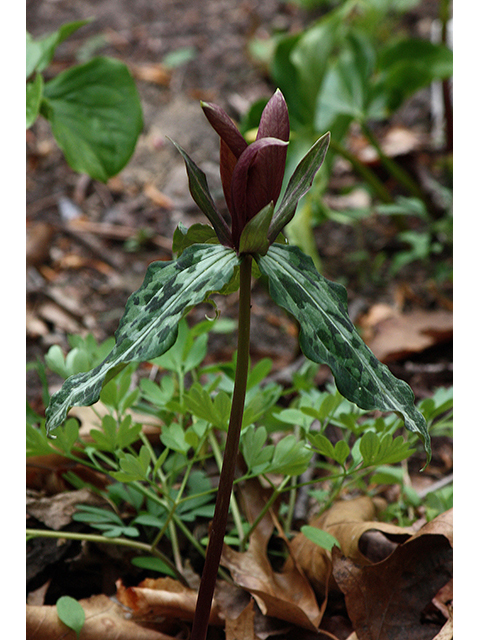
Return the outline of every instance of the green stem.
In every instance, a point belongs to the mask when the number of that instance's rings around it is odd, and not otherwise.
[[[189,587],[187,580],[184,577],[176,568],[169,558],[155,548],[148,544],[122,538],[108,538],[101,535],[71,532],[46,530],[26,529],[26,535],[32,537],[39,537],[85,541],[101,544],[110,544],[127,547],[150,554],[157,557],[168,566],[178,579],[184,586]]]
[[[231,498],[231,504],[232,516],[235,523],[240,541],[243,541],[244,533],[242,524],[240,511],[234,494],[232,491]],[[209,432],[209,439],[216,462],[219,469],[223,468],[222,467],[222,460],[221,451],[217,441],[213,432]]]
[[[417,197],[428,206],[423,192],[415,180],[395,161],[384,153],[378,141],[372,131],[367,125],[366,123],[360,123],[364,134],[377,152],[380,160],[385,167],[393,177],[409,191],[411,195]]]
[[[349,162],[353,168],[370,186],[381,200],[386,203],[392,203],[393,199],[387,188],[383,184],[371,169],[361,162],[356,156],[335,140],[331,139],[330,144],[331,149],[333,150]]]
[[[226,528],[231,494],[232,490],[242,424],[249,367],[251,284],[251,277],[252,259],[250,255],[245,255],[240,265],[240,278],[237,357],[236,370],[231,412],[221,473],[214,515],[211,527],[204,568],[198,595],[194,620],[192,629],[191,640],[205,640],[208,628],[210,613]]]
[[[240,548],[241,552],[245,550],[245,542],[249,539],[253,532],[264,517],[277,498],[284,489],[291,479],[291,476],[287,475],[282,481],[280,485],[276,487],[260,512],[257,516],[255,520],[250,527],[247,532]]]

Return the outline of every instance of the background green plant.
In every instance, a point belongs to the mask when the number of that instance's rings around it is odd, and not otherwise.
[[[416,259],[424,260],[445,246],[451,246],[449,196],[444,205],[438,206],[415,177],[382,151],[376,129],[395,114],[413,94],[435,82],[452,78],[452,51],[444,44],[412,37],[403,31],[400,20],[403,13],[418,4],[418,0],[348,0],[340,2],[329,2],[322,0],[297,0],[307,8],[320,7],[326,12],[303,31],[293,34],[273,33],[269,40],[255,40],[251,42],[251,53],[265,67],[273,83],[281,89],[289,108],[291,132],[285,176],[287,181],[297,163],[321,132],[331,131],[330,150],[312,188],[301,201],[295,217],[285,230],[290,241],[312,257],[318,269],[321,261],[310,229],[330,218],[351,224],[363,216],[363,212],[351,211],[342,216],[333,211],[322,201],[336,157],[347,159],[373,198],[382,205],[395,206],[395,221],[404,232],[405,222],[412,213],[412,208],[405,205],[405,201],[392,194],[375,172],[350,151],[346,143],[347,135],[354,123],[377,152],[383,169],[422,213],[418,216],[425,229],[421,239],[405,236],[401,238],[407,248],[392,267],[394,274],[405,264]],[[261,100],[252,106],[242,122],[244,132],[256,127],[265,101]],[[449,1],[439,8],[439,16],[443,22],[449,18]],[[435,186],[436,192],[450,188],[451,177],[445,169],[446,187]],[[378,210],[374,205],[368,213]]]
[[[57,453],[110,477],[105,491],[88,484],[70,470],[63,477],[74,488],[88,487],[107,501],[109,507],[79,506],[73,520],[87,524],[95,533],[50,532],[54,536],[71,536],[129,546],[139,552],[132,562],[139,567],[184,579],[178,536],[183,536],[204,557],[207,539],[196,540],[192,525],[212,518],[216,493],[211,481],[212,463],[220,469],[233,389],[235,361],[204,365],[210,333],[233,330],[230,320],[206,320],[190,328],[185,319],[180,323],[177,341],[165,354],[149,362],[146,368],[132,363],[103,387],[99,403],[91,408],[97,415],[97,425],[90,430],[88,441],[80,436],[78,419],[69,418],[54,440],[46,436],[44,417],[27,408],[27,457]],[[322,513],[344,492],[353,490],[373,495],[381,485],[399,484],[402,500],[385,514],[404,523],[413,519],[414,511],[422,505],[430,519],[447,507],[452,496],[448,487],[421,500],[410,488],[405,462],[412,454],[420,455],[416,436],[411,433],[404,439],[401,419],[392,414],[378,418],[344,399],[332,385],[327,391],[319,391],[314,382],[318,366],[307,360],[293,376],[292,385],[286,388],[269,378],[272,362],[265,358],[250,368],[240,450],[245,463],[244,475],[235,482],[261,477],[272,489],[271,498],[256,522],[249,526],[233,496],[227,543],[247,547],[249,538],[265,511],[281,495],[280,521],[290,535],[297,492],[306,490],[316,500]],[[100,345],[91,336],[70,338],[71,350],[64,356],[56,345],[51,347],[44,360],[28,365],[38,372],[48,402],[47,378],[54,372],[63,378],[100,361],[111,346],[111,339]],[[452,389],[438,389],[433,396],[416,404],[426,420],[431,436],[452,434]],[[142,424],[154,419],[162,424],[160,435],[152,442],[142,433]],[[307,479],[302,476],[310,466],[315,472]],[[49,535],[47,531],[28,531],[29,535]]]
[[[26,128],[31,128],[40,114],[48,120],[57,143],[62,150],[69,165],[78,173],[86,173],[95,179],[104,182],[123,169],[133,154],[137,140],[143,126],[142,110],[138,93],[133,79],[126,65],[112,58],[104,57],[95,57],[87,62],[73,66],[45,82],[44,74],[53,58],[57,47],[67,38],[90,21],[83,20],[65,24],[57,31],[36,40],[27,31],[26,44]]]

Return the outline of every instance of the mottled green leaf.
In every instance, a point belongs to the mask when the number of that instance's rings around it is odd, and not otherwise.
[[[128,299],[124,315],[115,334],[116,342],[115,347],[102,363],[89,372],[78,374],[67,379],[62,387],[52,398],[46,412],[48,433],[63,422],[70,407],[91,405],[98,400],[103,385],[130,362],[147,361],[159,356],[172,346],[177,335],[178,324],[185,310],[189,307],[202,302],[210,292],[220,290],[231,277],[239,259],[234,251],[221,245],[197,245],[187,248],[177,261],[155,262],[149,266],[142,287]]]
[[[267,254],[256,258],[261,272],[269,278],[270,293],[273,299],[296,318],[300,325],[300,346],[307,357],[315,362],[327,364],[334,375],[338,389],[343,396],[361,408],[367,410],[395,411],[403,415],[406,428],[418,434],[424,443],[429,459],[431,454],[429,436],[424,418],[414,405],[414,395],[408,384],[396,378],[384,364],[380,363],[360,337],[348,315],[346,290],[343,286],[329,281],[319,274],[315,268],[312,260],[296,247],[273,244]]]

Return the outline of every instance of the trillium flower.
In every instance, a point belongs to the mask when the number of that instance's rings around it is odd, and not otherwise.
[[[277,90],[266,106],[262,114],[255,142],[248,145],[236,126],[222,108],[209,103],[201,103],[205,114],[210,123],[220,137],[220,171],[224,195],[231,217],[232,225],[231,229],[233,245],[238,249],[242,232],[248,222],[267,206],[276,204],[281,190],[284,175],[290,129],[287,105],[281,92]]]
[[[238,254],[248,253],[264,255],[285,225],[293,218],[298,202],[310,187],[314,177],[323,162],[328,146],[330,137],[329,133],[319,138],[296,168],[288,184],[280,205],[275,209],[282,187],[284,177],[290,128],[287,105],[281,91],[277,90],[264,108],[255,141],[249,145],[233,121],[221,107],[210,103],[200,102],[208,120],[220,137],[220,173],[225,200],[230,214],[231,222],[227,222],[218,210],[209,191],[205,175],[183,149],[172,141],[183,157],[185,162],[188,176],[190,193],[197,204],[210,221],[221,243],[236,250]]]

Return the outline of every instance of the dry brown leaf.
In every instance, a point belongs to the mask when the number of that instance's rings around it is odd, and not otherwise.
[[[37,312],[41,319],[46,321],[47,323],[51,323],[57,328],[69,334],[77,334],[82,331],[82,327],[80,323],[72,317],[69,313],[53,302],[46,300],[37,307]]]
[[[126,618],[126,613],[124,609],[105,595],[97,595],[90,598],[79,601],[85,612],[85,622],[80,635],[80,640],[133,640],[175,640],[170,636],[151,629],[147,629]],[[76,633],[63,624],[58,617],[56,606],[39,606],[27,605],[26,630],[26,640],[76,640]]]
[[[156,579],[146,579],[136,587],[125,588],[121,582],[117,581],[117,597],[120,603],[132,609],[134,616],[163,616],[177,620],[193,620],[197,598],[197,591],[183,586],[180,582],[168,577]],[[218,604],[214,598],[210,615],[210,624],[223,626],[224,622]]]
[[[439,632],[432,640],[453,640],[453,611],[450,607],[448,619],[445,624]]]
[[[33,339],[43,336],[48,335],[49,331],[48,325],[41,319],[37,316],[35,311],[31,307],[27,301],[26,314],[26,332],[27,336]]]
[[[450,311],[442,309],[432,311],[417,309],[409,313],[402,314],[389,305],[377,304],[372,307],[367,314],[359,320],[363,338],[378,359],[383,362],[391,362],[404,358],[409,355],[420,352],[428,348],[451,338],[453,334],[453,315]]]
[[[157,206],[164,209],[170,210],[174,207],[172,199],[163,193],[152,183],[147,183],[144,187],[144,194]]]
[[[27,266],[33,266],[37,267],[43,264],[49,260],[50,254],[51,242],[55,232],[54,227],[47,223],[39,222],[27,227],[26,242],[26,262]]]
[[[322,616],[313,589],[303,573],[293,561],[280,572],[274,571],[267,556],[267,546],[274,529],[274,523],[271,514],[267,513],[251,536],[248,550],[243,553],[235,551],[224,544],[221,564],[229,569],[236,584],[247,590],[254,598],[263,615],[270,616],[313,631],[318,629]],[[248,521],[252,523],[266,499],[260,486],[256,481],[245,483],[243,494]]]
[[[422,133],[403,126],[395,125],[385,131],[382,137],[381,147],[384,154],[389,157],[395,157],[405,155],[413,152],[419,149],[424,143],[424,137]],[[355,153],[362,162],[369,164],[378,162],[379,158],[377,150],[373,147],[363,135],[352,135],[350,139],[350,150]]]
[[[371,558],[384,557],[393,551],[396,541],[408,539],[414,531],[387,523],[375,522],[375,518],[383,506],[383,501],[373,500],[366,496],[350,500],[338,501],[332,507],[319,517],[313,520],[309,524],[325,531],[334,536],[340,544],[343,554],[361,565],[370,564]],[[324,595],[332,566],[332,557],[331,553],[308,539],[301,532],[291,541],[291,553],[307,576],[315,591],[320,595]],[[339,590],[333,579],[328,582],[330,588]],[[382,536],[376,536],[374,532],[381,532]]]
[[[388,638],[399,640],[432,640],[441,630],[438,623],[423,619],[423,613],[440,589],[451,580],[452,572],[452,509],[419,530],[384,560],[369,566],[360,566],[349,558],[345,558],[338,549],[333,548],[333,569],[335,578],[344,593],[347,610],[359,640],[381,640]]]
[[[255,617],[254,602],[252,599],[250,602],[236,619],[227,618],[225,622],[225,628],[226,640],[258,640],[258,637],[255,633],[254,622],[255,624]]]
[[[171,72],[164,66],[160,63],[155,64],[130,65],[130,69],[134,77],[138,80],[164,86],[168,86],[171,78]]]
[[[87,487],[79,490],[60,493],[58,495],[36,498],[27,495],[26,508],[27,514],[35,518],[46,525],[49,529],[60,530],[69,524],[72,520],[72,516],[75,512],[78,504],[101,505],[107,505],[106,501],[94,494]]]
[[[71,489],[71,485],[67,483],[63,476],[67,471],[74,472],[81,480],[103,490],[111,482],[105,474],[98,472],[59,454],[51,454],[42,456],[32,456],[27,458],[26,467],[26,485],[28,489],[43,491],[46,495],[51,495]]]

